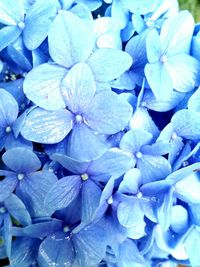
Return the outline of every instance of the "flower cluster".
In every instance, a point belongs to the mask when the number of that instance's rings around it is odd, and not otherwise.
[[[195,25],[192,15],[187,11],[179,11],[177,0],[15,0],[0,0],[0,220],[0,265],[14,267],[45,267],[52,266],[65,267],[125,267],[176,266],[179,262],[193,266],[200,266],[200,71],[200,24]]]

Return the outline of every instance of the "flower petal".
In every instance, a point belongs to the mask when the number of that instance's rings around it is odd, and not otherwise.
[[[10,177],[6,177],[4,180],[0,181],[0,202],[3,202],[6,198],[10,197],[16,186],[18,181],[17,182],[16,176],[8,176]]]
[[[25,77],[23,88],[24,88],[24,92],[29,100],[30,100],[40,107],[49,110],[55,110],[65,108],[65,105],[61,93],[60,88],[60,84],[62,80],[65,76],[67,72],[66,69],[56,65],[46,63],[41,65],[40,65],[27,74],[26,79]]]
[[[14,2],[11,0],[1,0],[0,5],[0,22],[7,25],[15,25],[24,20],[24,10],[23,1],[21,0]]]
[[[52,213],[57,210],[63,209],[64,208],[68,206],[78,195],[80,191],[81,185],[81,180],[80,176],[74,176],[68,176],[61,179],[55,183],[54,184],[49,191],[46,196],[45,201],[45,205],[48,210],[52,210]]]
[[[66,76],[63,80],[61,84],[61,90],[65,104],[69,110],[75,113],[82,112],[86,109],[92,100],[93,97],[95,93],[96,88],[95,86],[94,77],[91,70],[87,64],[83,63],[78,63],[72,67]]]
[[[44,239],[39,248],[38,259],[39,264],[41,267],[52,266],[72,266],[73,262],[74,262],[75,252],[72,243],[70,239],[66,237],[64,232],[58,232]]]
[[[56,17],[51,27],[50,31],[48,35],[49,47],[49,51],[51,56],[56,63],[60,65],[68,68],[72,67],[76,63],[85,61],[89,56],[92,51],[94,45],[94,41],[92,24],[88,21],[81,19],[74,14],[68,11],[61,11]]]
[[[71,130],[72,128],[72,115],[69,111],[65,110],[51,111],[47,111],[43,109],[39,108],[35,108],[29,113],[27,117],[24,125],[21,131],[22,136],[26,139],[31,141],[48,144],[52,144],[57,143],[63,140]]]
[[[3,161],[7,166],[9,168],[17,173],[21,172],[22,173],[28,173],[33,172],[41,168],[41,163],[39,159],[31,150],[24,148],[18,148],[20,147],[16,148],[10,149],[3,154],[2,159]]]
[[[7,26],[0,29],[0,51],[1,51],[17,39],[21,33],[21,29],[16,26]]]
[[[108,48],[102,48],[97,50],[91,55],[87,61],[88,64],[91,68],[93,72],[96,81],[103,82],[111,81],[118,77],[131,67],[132,63],[132,59],[130,55],[127,53],[116,49]]]
[[[90,109],[86,112],[85,113],[85,118],[90,127],[100,133],[107,134],[113,134],[118,132],[126,127],[131,117],[132,113],[132,108],[130,104],[125,100],[123,101],[118,95],[113,92],[101,92],[95,96],[91,104],[90,105]]]

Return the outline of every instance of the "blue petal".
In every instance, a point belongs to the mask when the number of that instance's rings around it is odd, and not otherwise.
[[[24,173],[28,173],[33,172],[41,168],[41,163],[37,156],[31,151],[29,149],[23,148],[14,148],[5,152],[2,157],[3,162],[7,165],[7,167],[14,171],[18,174],[19,172]]]
[[[132,59],[130,55],[127,53],[116,49],[106,48],[102,48],[97,50],[91,55],[87,61],[93,72],[96,81],[102,82],[111,81],[116,78],[117,78],[132,66]]]
[[[189,233],[185,241],[185,246],[187,254],[189,257],[190,262],[192,266],[199,266],[200,264],[200,259],[199,255],[200,247],[200,233],[199,228],[193,227],[192,228]]]
[[[76,15],[82,19],[89,20],[93,21],[91,20],[93,20],[92,14],[86,5],[82,4],[78,4],[74,6],[70,9],[70,12],[74,13]],[[63,10],[67,10],[66,8]],[[71,0],[72,2],[74,1],[72,0]]]
[[[149,63],[154,63],[158,62],[161,55],[161,47],[160,40],[158,32],[154,29],[150,31],[147,36],[146,41],[147,56]]]
[[[173,231],[178,234],[182,234],[185,233],[189,225],[189,216],[187,210],[183,206],[179,205],[176,205],[172,207],[171,223],[170,227],[172,230]]]
[[[17,39],[21,33],[21,29],[16,26],[7,26],[0,29],[0,51],[1,51]]]
[[[6,177],[4,180],[0,181],[0,202],[2,202],[11,195],[14,190],[16,186],[18,181],[17,182],[16,176],[8,176],[10,177]]]
[[[57,9],[56,6],[56,1],[52,1],[45,0],[41,1],[36,1],[28,10],[25,21],[25,28],[23,32],[23,36],[24,42],[26,46],[29,50],[33,50],[37,48],[45,39],[46,38],[53,19],[55,17]]]
[[[159,62],[157,63],[150,64],[148,63],[145,67],[145,74],[148,82],[155,96],[158,100],[162,100],[163,98],[167,99],[171,97],[173,91],[173,87],[171,78],[166,68],[165,64]]]
[[[138,1],[136,0],[121,0],[122,4],[132,13],[136,13],[137,12],[142,15],[144,15],[155,10],[157,7],[160,1],[158,0],[153,1],[143,0]]]
[[[26,71],[30,71],[32,69],[31,60],[32,60],[31,56],[32,56],[30,51],[27,50],[24,45],[23,42],[22,36],[19,36],[14,42],[7,47],[7,52],[11,59],[24,70]]]
[[[23,228],[23,232],[28,236],[34,238],[43,238],[47,236],[51,235],[56,232],[61,230],[62,229],[63,223],[62,221],[55,219],[53,219],[49,221],[32,224]]]
[[[4,203],[6,208],[11,215],[23,226],[25,226],[31,224],[31,218],[24,204],[16,195],[12,194],[9,198],[6,199]]]
[[[88,166],[92,163],[87,161],[88,162],[79,161],[62,154],[56,153],[51,156],[52,161],[53,160],[56,161],[60,164],[66,169],[75,174],[82,174],[87,172]]]
[[[11,0],[1,0],[0,5],[0,22],[7,25],[15,25],[24,20],[24,10],[23,1],[21,0],[14,2]]]
[[[48,210],[52,210],[52,213],[56,210],[62,209],[68,206],[78,195],[80,191],[81,187],[81,177],[79,176],[68,176],[61,179],[54,184],[49,191],[46,196],[45,201],[45,206],[46,206]]]
[[[87,64],[83,63],[78,63],[72,67],[66,76],[63,80],[61,84],[61,89],[65,105],[68,109],[76,114],[76,113],[83,112],[87,109],[93,98],[96,90],[94,78],[92,71]]]
[[[0,89],[0,123],[1,127],[4,127],[11,126],[16,119],[18,115],[18,105],[16,101],[12,95],[3,89]]]
[[[188,210],[192,224],[199,226],[200,226],[200,204],[192,204],[188,206],[190,207],[189,208]]]
[[[200,181],[197,173],[194,172],[194,173],[181,180],[176,183],[174,187],[175,189],[175,193],[176,197],[188,203],[200,204]]]
[[[107,181],[112,176],[113,178],[117,178],[124,174],[127,171],[132,167],[133,163],[132,157],[128,154],[124,152],[117,148],[112,148],[108,150],[101,156],[101,157],[93,161],[88,168],[87,172],[93,176],[95,176],[94,178],[101,181]]]
[[[72,67],[76,63],[85,61],[89,56],[93,48],[94,44],[94,38],[92,32],[93,32],[92,25],[88,21],[80,19],[79,17],[72,13],[67,11],[61,11],[57,16],[53,23],[49,32],[48,38],[49,44],[49,51],[52,58],[58,65],[64,66],[68,68]]]
[[[191,14],[187,11],[181,11],[174,17],[168,18],[164,23],[162,26],[160,37],[163,52],[167,51],[167,55],[174,55],[182,53],[188,53],[190,49],[190,45],[194,29],[194,20]]]
[[[40,171],[29,174],[24,180],[22,180],[16,191],[16,194],[19,195],[24,202],[32,217],[36,217],[49,216],[51,215],[52,208],[47,209],[44,205],[44,201],[47,194],[51,188],[57,181],[57,177],[51,172],[43,170],[44,171]]]
[[[111,11],[111,16],[117,20],[115,21],[119,24],[120,28],[121,29],[125,28],[125,27],[127,24],[129,20],[129,14],[128,9],[123,8],[122,4],[120,0],[114,0],[112,4]]]
[[[91,128],[99,132],[99,133],[108,134],[113,134],[118,132],[126,127],[131,117],[132,113],[132,107],[127,101],[120,99],[118,95],[113,92],[103,92],[98,94],[97,94],[90,105],[90,109],[86,112],[85,113],[85,118]],[[120,117],[119,115],[120,112]]]
[[[141,174],[139,170],[135,168],[131,169],[125,174],[123,179],[119,186],[118,191],[118,192],[126,194],[137,194],[139,187],[141,183]]]
[[[8,258],[9,257],[10,259],[11,251],[12,235],[11,231],[12,223],[10,216],[7,212],[4,216],[4,222],[3,231],[3,235],[5,243],[6,253]]]
[[[77,253],[77,259],[79,263],[80,266],[86,266],[88,267],[97,266],[104,257],[105,256],[107,239],[105,233],[105,231],[100,227],[96,225],[92,225],[82,230],[77,234],[76,233],[73,237],[73,241],[75,249]]]
[[[86,181],[82,183],[82,206],[81,223],[90,223],[92,220],[99,205],[100,200],[102,191],[101,191],[100,187],[96,185],[93,181],[89,180]]]
[[[24,125],[21,131],[22,136],[26,139],[31,141],[48,144],[52,144],[57,143],[63,140],[68,134],[71,131],[72,127],[72,115],[69,111],[65,110],[51,111],[47,111],[43,109],[39,108],[35,108],[29,113],[27,117]]]
[[[10,259],[10,265],[14,267],[18,267],[18,266],[22,267],[26,267],[32,265],[35,261],[35,257],[37,257],[38,247],[38,245],[39,241],[35,239],[25,238],[17,238],[17,239],[13,241],[12,247],[12,251]]]
[[[90,128],[86,125],[83,123],[79,123],[81,124],[75,124],[72,131],[69,136],[68,138],[67,151],[67,155],[79,161],[87,161],[92,160],[99,157],[107,150],[108,146],[108,144],[102,140],[101,141],[101,136],[99,136]]]
[[[179,136],[183,137],[187,139],[196,140],[200,138],[200,114],[194,111],[190,110],[182,109],[174,114],[171,120],[174,130],[178,136]]]
[[[168,176],[171,172],[171,167],[168,161],[168,160],[161,156],[155,156],[147,155],[143,154],[142,157],[138,159],[137,163],[137,167],[140,171],[142,175],[142,180],[143,184],[146,183],[155,181],[163,179]]]
[[[66,237],[64,232],[58,232],[46,238],[41,244],[39,248],[38,262],[41,267],[54,266],[72,266],[73,262],[74,262],[75,252],[72,243],[70,239]]]
[[[120,144],[120,148],[125,151],[128,151],[132,153],[135,153],[141,150],[139,149],[144,145],[150,144],[152,139],[152,135],[148,132],[143,130],[135,129],[136,130],[131,130],[126,133],[122,138]]]
[[[184,55],[180,54],[169,58],[165,67],[171,79],[173,84],[173,88],[180,92],[188,92],[194,89],[195,86],[198,82],[200,71],[200,63],[194,58],[188,55]]]
[[[66,74],[67,70],[57,65],[50,64],[46,63],[39,66],[35,68],[30,72],[26,76],[23,86],[24,92],[29,100],[30,100],[40,107],[49,110],[55,110],[65,108],[65,105],[61,94],[60,87],[60,83]]]
[[[94,11],[99,8],[102,4],[102,0],[77,0],[77,2],[85,4],[91,11]]]

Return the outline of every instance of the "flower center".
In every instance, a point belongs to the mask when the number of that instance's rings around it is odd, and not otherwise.
[[[166,63],[168,60],[167,56],[166,55],[162,55],[160,58],[160,62],[162,63]]]
[[[1,207],[0,209],[0,213],[2,213],[2,214],[6,212],[6,208],[5,207]]]
[[[23,21],[20,21],[17,26],[22,30],[24,29],[25,25]]]
[[[8,135],[12,130],[13,129],[9,126],[7,126],[5,130]]]
[[[172,140],[176,140],[178,137],[176,133],[174,132],[173,131],[171,138]]]
[[[81,175],[81,179],[84,181],[88,180],[89,177],[87,173]]]
[[[111,205],[113,202],[113,198],[114,197],[110,196],[107,201],[107,203]]]
[[[66,225],[63,229],[63,232],[66,233],[69,231],[69,227],[67,226]]]
[[[78,114],[75,116],[75,119],[76,123],[80,123],[84,120],[83,119],[82,115]]]
[[[142,157],[142,153],[141,152],[137,152],[135,155],[137,159],[138,157],[138,159]]]
[[[17,176],[18,180],[23,180],[25,176],[23,173],[19,173]]]

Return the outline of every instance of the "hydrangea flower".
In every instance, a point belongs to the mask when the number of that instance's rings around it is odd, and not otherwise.
[[[200,263],[199,251],[200,221],[200,182],[199,178],[200,162],[200,99],[199,24],[195,24],[192,15],[187,11],[179,12],[177,0],[130,0],[20,0],[15,3],[10,0],[1,0],[0,5],[0,265],[15,267],[45,267],[49,266],[88,267],[176,266],[180,264],[197,267]]]

